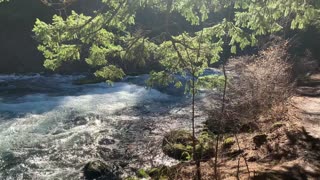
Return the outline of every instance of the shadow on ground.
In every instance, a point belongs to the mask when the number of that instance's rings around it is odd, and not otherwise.
[[[301,161],[299,158],[298,162],[293,164],[287,163],[290,165],[284,165],[276,170],[272,170],[263,172],[256,172],[254,177],[251,179],[258,180],[262,180],[266,179],[275,180],[299,180],[316,179],[320,179],[320,139],[312,136],[306,131],[304,127],[300,129],[295,131],[289,131],[285,133],[289,141],[287,145],[281,148],[284,149],[285,147],[287,153],[292,153],[296,157],[301,157]],[[273,155],[280,155],[276,153],[278,152],[274,152]],[[287,155],[282,154],[284,158]]]
[[[320,172],[313,172],[309,171],[304,167],[299,166],[301,165],[296,164],[295,165],[288,167],[283,167],[284,170],[273,171],[267,172],[262,172],[257,175],[253,178],[251,179],[256,180],[263,180],[267,179],[274,180],[302,180],[315,179],[319,179],[320,177]]]

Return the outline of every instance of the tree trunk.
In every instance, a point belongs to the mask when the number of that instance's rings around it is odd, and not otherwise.
[[[196,163],[196,178],[197,180],[201,180],[201,174],[200,159],[196,157],[196,145],[195,128],[195,93],[196,95],[195,88],[195,77],[193,74],[192,85],[192,128],[193,144],[193,159]]]

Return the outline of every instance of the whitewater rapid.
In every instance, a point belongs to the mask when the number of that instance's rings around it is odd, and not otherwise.
[[[82,179],[81,170],[86,162],[96,159],[101,159],[115,167],[119,171],[121,176],[126,176],[143,165],[150,165],[174,162],[161,154],[159,147],[162,135],[171,129],[184,127],[189,128],[188,114],[189,109],[180,109],[187,99],[182,96],[175,95],[161,91],[146,88],[143,83],[147,76],[130,77],[121,82],[115,83],[111,86],[104,83],[77,86],[71,83],[82,76],[70,76],[54,75],[48,76],[32,75],[28,76],[2,75],[0,81],[0,179],[10,180],[29,179]],[[200,118],[199,123],[204,120]]]

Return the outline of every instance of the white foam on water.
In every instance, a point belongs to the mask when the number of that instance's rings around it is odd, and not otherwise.
[[[73,77],[55,76],[49,80],[53,83],[64,82],[63,86],[80,90],[73,94],[66,92],[67,95],[63,95],[55,96],[43,93],[39,94],[30,94],[5,101],[0,101],[0,113],[10,113],[14,115],[9,118],[6,116],[0,116],[0,155],[9,152],[19,162],[11,166],[7,165],[9,162],[0,161],[0,177],[7,179],[23,179],[25,175],[38,179],[47,179],[56,178],[63,179],[72,177],[79,178],[79,173],[80,169],[87,160],[94,158],[96,154],[94,146],[101,131],[112,130],[113,114],[123,109],[133,107],[142,104],[173,100],[171,96],[162,93],[156,90],[149,90],[143,87],[126,83],[115,83],[112,87],[102,83],[94,85],[74,86],[69,82]],[[73,114],[76,116],[91,114],[102,115],[108,121],[93,117],[87,118],[88,122],[81,125],[67,125],[72,122]],[[24,77],[17,77],[13,75],[5,76],[1,75],[0,80],[24,80],[47,79],[40,76]]]

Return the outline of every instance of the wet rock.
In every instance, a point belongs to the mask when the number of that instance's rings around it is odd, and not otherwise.
[[[120,167],[124,168],[129,165],[129,162],[121,161],[120,160],[119,165]]]
[[[259,147],[267,142],[267,135],[265,134],[258,134],[260,135],[256,135],[253,137],[253,141],[257,147]]]
[[[73,123],[75,126],[86,125],[87,123],[87,119],[85,117],[79,116],[80,117],[76,117],[73,121]]]
[[[107,138],[103,138],[105,139],[101,139],[98,143],[100,145],[111,145],[116,143],[117,142],[113,139]]]
[[[126,152],[125,154],[124,150],[112,149],[110,156],[111,159],[116,159],[117,160],[125,158]]]
[[[109,159],[110,156],[112,152],[112,149],[110,149],[106,147],[98,147],[97,150],[98,150],[98,154],[99,154],[101,158],[105,159]]]
[[[99,160],[95,160],[97,161],[93,161],[86,164],[83,170],[84,175],[87,180],[102,179],[115,180],[119,179],[118,178],[109,168],[106,164]]]
[[[67,116],[67,120],[64,127],[65,130],[79,126],[86,125],[88,123],[89,117],[88,115],[84,116],[76,116],[76,113],[78,112],[73,112],[68,118]]]
[[[23,154],[10,151],[6,151],[1,153],[0,154],[0,178],[1,180],[4,178],[1,178],[2,173],[11,173],[7,170],[10,170],[10,172],[13,168],[14,170],[17,166],[21,166],[22,169],[26,168],[20,165],[23,165],[27,158],[30,158],[25,154]]]
[[[163,140],[162,148],[164,153],[170,157],[180,160],[186,160],[190,159],[191,156],[190,155],[192,152],[192,147],[193,139],[191,133],[181,130],[175,130],[166,134]]]
[[[57,129],[59,130],[55,130],[52,134],[53,135],[57,135],[63,133],[65,133],[65,130],[61,129]]]

